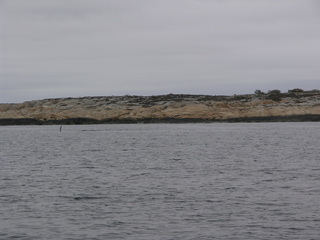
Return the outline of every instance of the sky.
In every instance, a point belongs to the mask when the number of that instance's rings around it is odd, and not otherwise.
[[[66,0],[0,0],[0,103],[14,103],[47,98],[125,95],[156,95],[173,93],[182,94],[200,94],[219,95],[250,94],[257,90],[265,91],[278,89],[284,92],[291,89],[298,88],[309,90],[320,88],[320,0]]]

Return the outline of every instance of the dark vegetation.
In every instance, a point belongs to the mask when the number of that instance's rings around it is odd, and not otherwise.
[[[288,97],[297,99],[303,97],[318,95],[320,94],[320,90],[314,89],[316,90],[305,91],[299,88],[294,88],[296,89],[289,90],[285,93],[283,93],[279,90],[278,89],[272,90],[270,90],[266,93],[260,90],[257,90],[254,92],[257,97],[261,99],[267,99],[279,102],[280,101],[284,98]]]
[[[150,107],[157,104],[162,104],[168,102],[195,101],[195,102],[204,101],[222,101],[226,102],[233,101],[249,101],[253,99],[251,98],[267,99],[275,101],[279,101],[286,97],[299,98],[307,96],[320,95],[320,90],[305,91],[299,88],[295,88],[283,94],[280,90],[270,90],[266,93],[260,90],[256,90],[253,94],[245,94],[229,96],[219,95],[205,95],[183,94],[173,94],[146,96],[127,95],[123,96],[104,96],[88,97],[76,98],[86,100],[89,106],[92,103],[98,103],[103,105],[108,104],[124,104],[133,106],[137,106]],[[75,98],[59,98],[57,99],[44,99],[50,101],[58,105],[62,106],[66,105],[65,101],[72,100]]]

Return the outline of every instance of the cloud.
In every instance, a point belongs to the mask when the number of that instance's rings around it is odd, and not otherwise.
[[[141,94],[146,95],[176,92],[184,93],[227,94],[251,92],[258,88],[316,88],[319,74],[320,51],[318,44],[320,38],[319,13],[316,9],[317,1],[285,0],[281,1],[225,0],[165,0],[161,1],[149,0],[128,1],[124,0],[89,1],[79,0],[50,0],[46,1],[38,0],[4,0],[4,14],[5,26],[1,38],[4,58],[0,72],[2,86],[0,101],[19,101],[50,97],[96,95]]]

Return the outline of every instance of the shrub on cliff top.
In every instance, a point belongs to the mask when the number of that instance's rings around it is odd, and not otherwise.
[[[288,90],[288,93],[294,93],[299,92],[303,92],[305,91],[299,88],[294,88],[296,89]]]
[[[267,99],[270,99],[274,101],[280,101],[281,99],[281,91],[276,89],[274,90],[270,90],[268,93]]]
[[[254,95],[255,94],[258,96],[264,95],[265,93],[258,89],[254,91]]]
[[[254,94],[255,93],[257,95],[261,95],[265,94],[263,91],[259,90],[255,90]]]

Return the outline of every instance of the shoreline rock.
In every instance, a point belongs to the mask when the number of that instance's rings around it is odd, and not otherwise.
[[[275,90],[267,93],[227,96],[196,95],[184,94],[173,94],[153,96],[120,96],[98,97],[66,98],[61,98],[37,100],[14,104],[0,104],[0,125],[37,125],[60,124],[91,124],[126,123],[180,123],[215,122],[261,122],[320,121],[320,90],[281,93]]]
[[[80,125],[103,124],[158,124],[163,123],[167,124],[184,123],[248,123],[271,122],[320,122],[320,114],[316,115],[312,115],[303,115],[281,116],[259,117],[234,118],[226,119],[211,119],[189,118],[162,118],[158,119],[154,118],[139,119],[105,119],[101,120],[86,118],[73,118],[57,120],[53,120],[43,121],[31,118],[18,118],[0,119],[0,126],[21,125]]]

